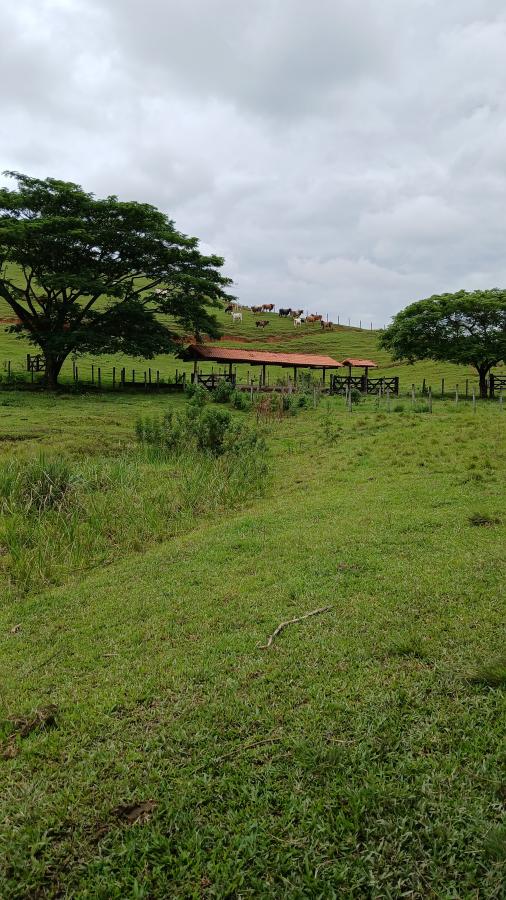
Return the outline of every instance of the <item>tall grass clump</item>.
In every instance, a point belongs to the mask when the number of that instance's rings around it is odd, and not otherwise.
[[[7,510],[11,507],[21,509],[26,513],[39,512],[51,509],[61,510],[65,507],[69,508],[76,501],[79,485],[82,479],[80,474],[63,458],[48,459],[43,454],[36,458],[22,463],[18,460],[10,461],[0,469],[0,498],[3,510]]]

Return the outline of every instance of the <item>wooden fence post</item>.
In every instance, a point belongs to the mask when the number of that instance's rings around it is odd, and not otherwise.
[[[456,384],[455,389],[455,403],[458,404],[459,398],[458,384]]]
[[[468,397],[468,391],[469,383],[469,379],[466,379],[465,388],[465,394],[466,400]]]
[[[112,372],[112,384],[113,390],[115,389],[116,381],[116,369],[117,368],[113,367]]]
[[[412,406],[416,405],[415,404],[416,394],[415,384],[412,384],[411,394]]]
[[[387,399],[387,412],[391,412],[391,407],[390,388],[388,384],[386,389]]]

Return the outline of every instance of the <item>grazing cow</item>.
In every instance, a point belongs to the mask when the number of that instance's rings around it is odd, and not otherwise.
[[[269,324],[269,320],[257,320],[256,323],[255,322],[257,328],[260,327],[264,328]]]
[[[297,327],[302,325],[302,317],[299,316],[299,317],[294,318],[293,321],[294,327]]]
[[[311,323],[313,324],[319,322],[321,322],[323,316],[319,315],[312,314],[312,315],[307,316],[306,321],[307,323]]]
[[[323,330],[327,329],[332,330],[334,324],[330,321],[324,322],[326,321],[320,320],[320,322],[322,330]]]
[[[270,312],[274,311],[274,304],[272,303],[270,304],[263,304],[261,308],[261,310],[266,312]]]
[[[302,309],[294,311],[294,310],[291,311],[291,315],[295,318],[299,318],[303,316],[303,309]]]
[[[292,311],[289,307],[288,309],[282,308],[283,309],[279,309],[279,316],[282,317],[287,317],[291,315],[293,315]]]
[[[235,322],[241,322],[243,321],[243,317],[241,312],[232,312],[232,321]]]
[[[263,307],[261,306],[252,306],[251,309],[253,313],[260,313],[263,311]]]

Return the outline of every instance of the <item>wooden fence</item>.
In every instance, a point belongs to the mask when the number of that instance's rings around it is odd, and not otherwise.
[[[351,389],[359,390],[361,393],[374,395],[385,394],[389,391],[393,395],[398,395],[399,391],[399,377],[370,378],[365,376],[348,376],[330,375],[330,393],[344,395]]]

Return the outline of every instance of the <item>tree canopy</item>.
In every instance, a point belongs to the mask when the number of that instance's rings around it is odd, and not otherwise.
[[[178,328],[195,334],[206,333],[218,337],[219,327],[212,309],[231,297],[225,292],[231,281],[219,272],[224,262],[219,256],[200,254],[197,238],[183,235],[166,215],[149,204],[121,201],[115,196],[98,199],[75,184],[48,178],[44,180],[13,172],[5,172],[17,181],[17,190],[0,189],[0,295],[9,305],[20,322],[9,329],[39,347],[45,359],[46,381],[53,388],[65,359],[72,353],[121,353],[149,358],[159,353],[175,351]],[[160,321],[159,313],[170,314],[175,324],[172,328]]]
[[[481,397],[487,397],[487,376],[491,368],[506,359],[506,290],[492,289],[490,290],[460,291],[453,294],[436,295],[409,305],[395,316],[392,323],[383,333],[380,339],[380,345],[389,351],[396,360],[405,359],[411,362],[427,359],[474,366],[479,374]]]

